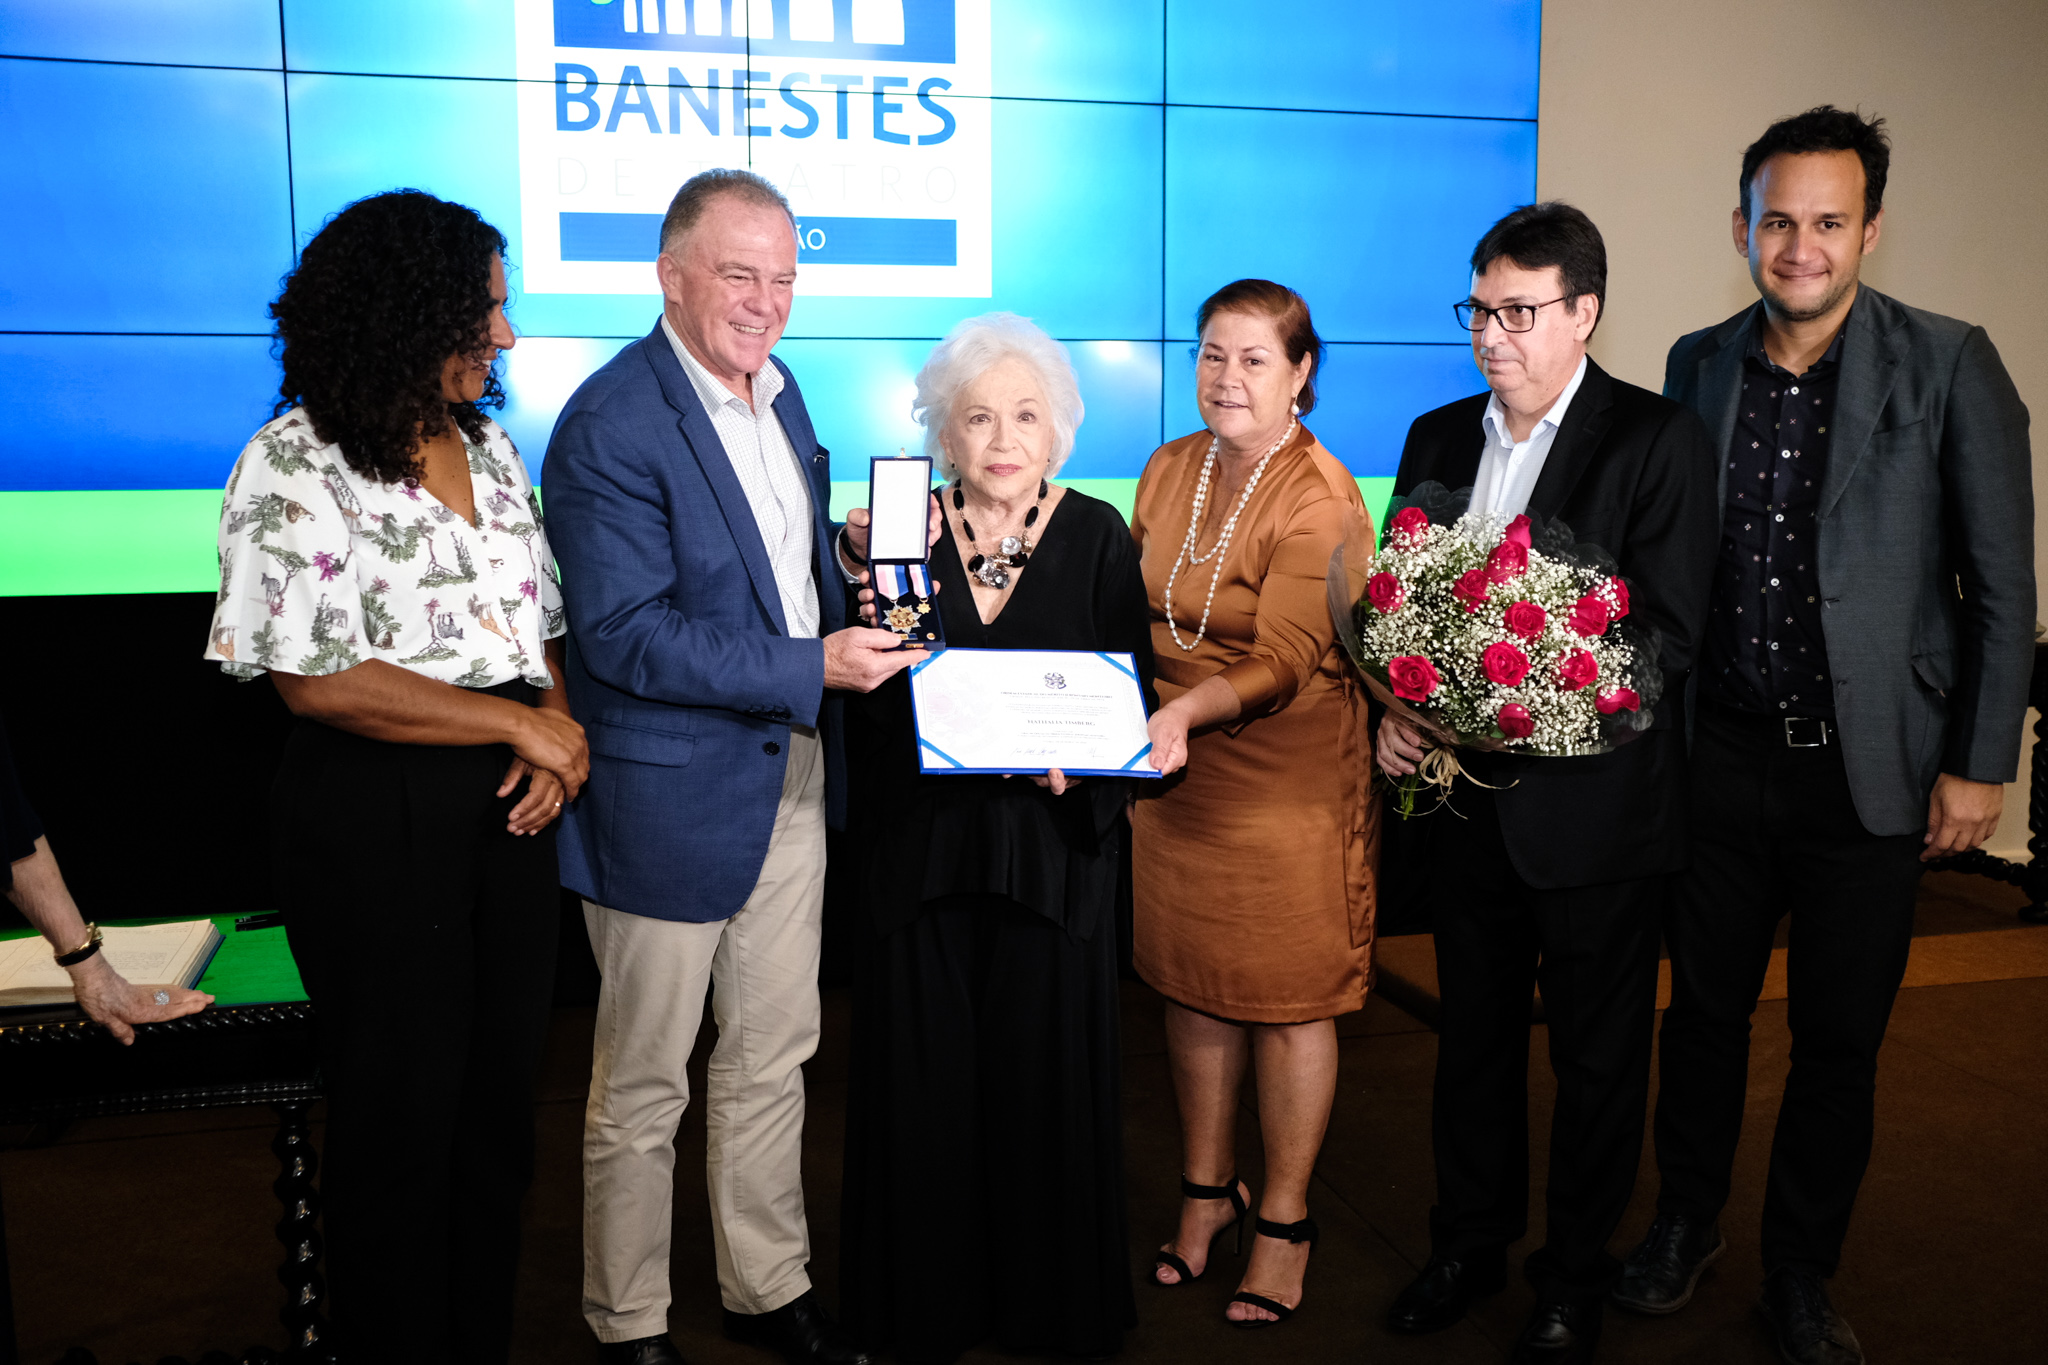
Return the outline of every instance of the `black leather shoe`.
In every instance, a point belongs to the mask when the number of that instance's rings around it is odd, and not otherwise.
[[[1432,1257],[1418,1277],[1395,1299],[1388,1313],[1388,1327],[1394,1332],[1411,1335],[1437,1332],[1463,1319],[1472,1300],[1495,1293],[1504,1288],[1505,1274],[1502,1258],[1474,1261]]]
[[[687,1365],[669,1336],[664,1334],[614,1343],[599,1343],[599,1358],[603,1365]]]
[[[1540,1303],[1523,1331],[1511,1359],[1511,1365],[1583,1365],[1593,1359],[1602,1326],[1602,1308],[1598,1299],[1573,1303]]]
[[[1626,1259],[1620,1277],[1610,1296],[1615,1305],[1634,1312],[1655,1315],[1672,1314],[1688,1304],[1704,1271],[1724,1254],[1727,1245],[1715,1222],[1702,1222],[1684,1214],[1660,1214],[1654,1219],[1646,1235]]]
[[[1766,1278],[1758,1308],[1771,1325],[1781,1357],[1792,1365],[1863,1365],[1864,1357],[1853,1331],[1831,1306],[1820,1278],[1802,1271],[1781,1267]]]
[[[812,1291],[807,1291],[792,1302],[768,1313],[750,1315],[724,1310],[724,1328],[727,1338],[777,1351],[790,1365],[872,1365],[873,1357],[857,1348],[826,1312]]]

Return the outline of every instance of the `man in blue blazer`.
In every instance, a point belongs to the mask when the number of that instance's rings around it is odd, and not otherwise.
[[[843,815],[837,692],[869,690],[914,659],[888,631],[845,626],[848,571],[833,547],[827,464],[792,374],[771,352],[787,323],[798,256],[792,214],[775,188],[747,171],[711,170],[686,182],[667,211],[657,267],[665,302],[661,324],[585,381],[560,416],[545,463],[550,539],[561,565],[570,620],[569,685],[591,740],[591,778],[561,827],[562,880],[581,895],[602,982],[585,1129],[585,1314],[609,1363],[660,1365],[681,1361],[667,1334],[674,1133],[689,1097],[685,1071],[710,987],[719,1039],[707,1065],[708,1177],[726,1332],[797,1360],[839,1365],[867,1358],[849,1346],[812,1295],[800,1166],[804,1063],[815,1052],[826,823]]]

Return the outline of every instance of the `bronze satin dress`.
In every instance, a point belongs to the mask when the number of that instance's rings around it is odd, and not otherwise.
[[[1185,1007],[1244,1023],[1303,1023],[1361,1009],[1370,982],[1380,804],[1369,797],[1372,760],[1365,688],[1336,642],[1324,588],[1328,560],[1351,528],[1370,524],[1354,477],[1303,427],[1273,458],[1246,506],[1220,568],[1206,635],[1191,653],[1176,646],[1165,621],[1164,588],[1180,553],[1210,439],[1206,430],[1164,445],[1152,455],[1139,484],[1132,522],[1150,605],[1158,695],[1162,706],[1219,672],[1237,692],[1243,708],[1238,720],[1192,732],[1186,768],[1137,801],[1132,815],[1136,970],[1148,984]],[[1183,641],[1194,640],[1216,561],[1180,570],[1173,609]],[[1237,497],[1220,507],[1212,476],[1209,519],[1196,548],[1212,546]]]

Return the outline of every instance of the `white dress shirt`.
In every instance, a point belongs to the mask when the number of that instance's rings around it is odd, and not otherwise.
[[[753,406],[727,389],[690,353],[664,315],[661,327],[711,420],[749,504],[774,572],[790,637],[815,638],[819,635],[820,607],[813,561],[812,502],[808,482],[772,404],[784,386],[782,374],[769,360],[752,377]]]
[[[1490,396],[1482,421],[1486,439],[1474,485],[1471,510],[1489,512],[1510,519],[1525,512],[1557,432],[1585,376],[1588,362],[1583,355],[1575,372],[1551,408],[1537,421],[1526,440],[1515,442],[1509,433],[1507,415],[1497,393]]]

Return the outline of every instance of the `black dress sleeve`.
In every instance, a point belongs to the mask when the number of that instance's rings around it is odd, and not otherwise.
[[[12,863],[31,855],[44,830],[21,788],[8,743],[4,725],[0,725],[0,893],[12,888],[13,880]]]

